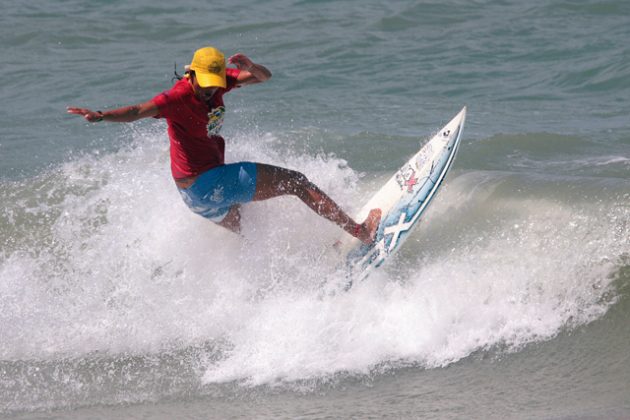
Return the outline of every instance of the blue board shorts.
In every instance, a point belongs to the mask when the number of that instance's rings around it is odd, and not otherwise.
[[[184,189],[178,188],[183,200],[192,211],[216,223],[221,222],[225,217],[233,205],[252,201],[256,188],[256,179],[257,171],[256,164],[251,162],[239,162],[213,168],[201,174],[190,187]]]

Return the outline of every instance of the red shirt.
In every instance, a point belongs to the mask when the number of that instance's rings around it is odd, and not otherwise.
[[[196,97],[192,86],[186,78],[180,80],[169,90],[159,94],[152,99],[157,106],[160,113],[155,118],[166,118],[168,126],[172,175],[176,179],[186,178],[198,175],[214,167],[224,164],[225,143],[223,138],[218,134],[222,124],[225,111],[223,99],[224,94],[237,86],[237,78],[240,70],[231,68],[226,70],[227,85],[225,89],[220,88],[212,98],[212,103],[207,104]]]

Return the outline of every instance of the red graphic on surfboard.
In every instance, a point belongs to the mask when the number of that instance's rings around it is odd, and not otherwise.
[[[411,165],[407,165],[400,171],[396,175],[396,180],[402,191],[406,188],[408,193],[413,192],[413,187],[418,183],[418,179],[416,176],[416,172]]]

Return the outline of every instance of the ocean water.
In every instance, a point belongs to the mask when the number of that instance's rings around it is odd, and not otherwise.
[[[630,3],[626,0],[345,1],[293,0],[202,2],[49,1],[4,3],[0,24],[0,128],[0,417],[21,419],[198,418],[497,418],[600,419],[630,417],[630,32]],[[241,238],[188,212],[170,178],[165,122],[147,119],[133,124],[90,124],[65,112],[66,105],[108,109],[143,101],[170,87],[175,62],[180,73],[195,49],[210,43],[230,54],[242,51],[274,72],[271,81],[229,93],[224,128],[228,161],[252,160],[299,169],[352,213],[425,141],[466,104],[469,108],[461,149],[441,191],[400,253],[370,278],[344,294],[338,290],[344,279],[330,245],[343,233],[290,197],[245,205]]]

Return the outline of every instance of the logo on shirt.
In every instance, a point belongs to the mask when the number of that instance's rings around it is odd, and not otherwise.
[[[209,120],[208,125],[208,136],[214,135],[218,135],[220,131],[223,124],[225,112],[225,106],[221,106],[212,109],[208,115]]]

